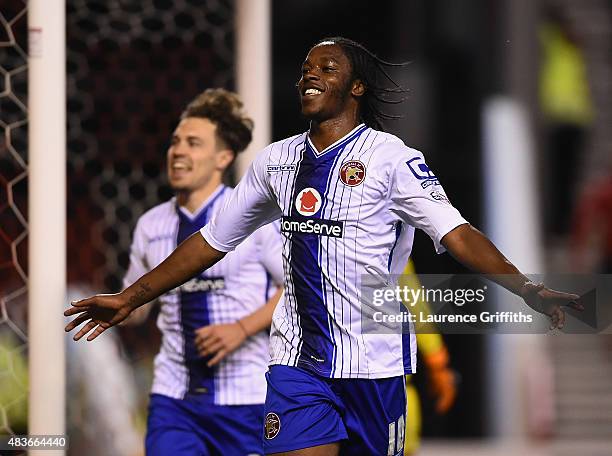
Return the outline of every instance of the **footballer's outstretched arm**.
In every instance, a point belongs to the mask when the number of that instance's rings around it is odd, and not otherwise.
[[[245,175],[233,191],[221,212],[199,232],[195,233],[178,246],[168,258],[119,294],[99,295],[72,303],[72,307],[65,311],[66,316],[78,315],[64,328],[68,332],[85,322],[86,324],[73,336],[76,341],[91,332],[87,338],[88,342],[93,340],[107,329],[125,320],[132,310],[154,299],[185,282],[201,271],[210,267],[224,257],[223,251],[230,251],[258,228],[281,217],[280,210],[265,181],[267,175],[265,166],[268,149],[266,148],[256,158]],[[214,236],[222,234],[221,238]]]
[[[466,223],[459,226],[448,233],[442,238],[441,242],[450,254],[457,260],[470,269],[485,274],[504,275],[496,280],[504,281],[498,283],[513,293],[520,295],[521,287],[530,280],[518,270],[496,247],[486,236],[472,226]]]
[[[185,282],[201,271],[210,267],[223,258],[226,254],[211,247],[202,236],[200,232],[196,232],[177,247],[168,258],[120,293],[98,295],[71,303],[72,307],[63,312],[65,316],[77,315],[64,329],[70,331],[86,321],[86,325],[75,334],[74,341],[91,332],[86,340],[91,341],[108,329],[126,319],[134,309],[154,299]]]
[[[565,315],[561,307],[565,305],[579,310],[583,309],[578,295],[560,292],[546,288],[543,284],[536,284],[532,282],[513,265],[495,246],[486,236],[469,224],[462,224],[448,233],[442,238],[441,242],[451,255],[467,267],[475,271],[488,275],[490,279],[517,295],[523,298],[530,307],[539,312],[548,315],[551,319],[551,329],[562,328],[565,320]]]

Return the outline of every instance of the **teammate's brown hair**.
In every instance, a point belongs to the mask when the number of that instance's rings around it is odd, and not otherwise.
[[[253,121],[243,112],[243,104],[237,94],[220,88],[207,89],[192,100],[187,106],[181,115],[181,119],[192,117],[208,119],[216,125],[216,135],[222,146],[226,147],[237,154],[243,151],[252,140]]]

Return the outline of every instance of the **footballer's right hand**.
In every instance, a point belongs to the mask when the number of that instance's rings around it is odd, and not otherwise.
[[[80,339],[88,333],[87,341],[93,340],[109,328],[118,324],[127,318],[133,310],[121,292],[117,294],[104,294],[98,295],[78,301],[71,302],[72,307],[63,312],[65,316],[76,316],[73,320],[65,326],[65,330],[67,333],[86,321],[86,324],[72,337],[76,341]]]
[[[584,311],[584,306],[579,295],[557,291],[547,288],[541,283],[534,283],[528,280],[521,288],[519,294],[530,308],[538,312],[548,316],[551,320],[550,329],[562,329],[565,322],[565,313],[564,308],[569,308],[580,311]]]

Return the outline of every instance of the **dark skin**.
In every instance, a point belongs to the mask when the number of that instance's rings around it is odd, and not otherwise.
[[[365,85],[359,80],[351,80],[351,63],[340,47],[336,45],[321,45],[313,48],[309,53],[302,66],[302,76],[297,84],[302,106],[302,114],[311,121],[309,136],[316,148],[321,151],[353,130],[359,123],[359,99],[365,92]],[[305,92],[314,89],[318,90],[322,93],[311,95]]]
[[[165,261],[119,294],[99,295],[76,302],[64,314],[68,316],[79,315],[65,327],[68,332],[83,323],[87,324],[74,335],[75,341],[88,334],[87,340],[93,340],[107,329],[121,322],[135,309],[185,282],[203,270],[210,267],[222,258],[225,254],[214,249],[197,232],[183,242]],[[359,124],[359,99],[367,90],[361,81],[353,78],[350,62],[340,47],[335,44],[322,44],[311,49],[303,65],[302,76],[298,83],[302,106],[302,113],[311,121],[310,138],[318,150],[322,150],[347,134]],[[511,264],[484,235],[467,223],[454,229],[442,238],[442,243],[451,255],[472,270],[489,275],[496,275],[492,279],[510,291],[522,297],[529,306],[551,318],[551,328],[562,328],[566,317],[561,306],[565,304],[581,310],[577,295],[558,292],[530,282],[515,266]],[[334,456],[340,453],[340,441],[329,444],[276,454],[292,456]]]

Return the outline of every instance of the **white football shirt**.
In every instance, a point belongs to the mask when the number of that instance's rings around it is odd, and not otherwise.
[[[231,251],[256,228],[281,218],[285,280],[285,296],[274,312],[271,334],[271,363],[302,367],[326,378],[383,378],[416,372],[416,337],[409,331],[390,334],[362,329],[361,282],[388,284],[390,275],[401,274],[411,251],[415,227],[424,230],[431,238],[438,253],[443,252],[442,237],[459,225],[467,223],[457,210],[451,205],[437,179],[425,163],[422,153],[408,147],[396,136],[369,128],[362,124],[321,152],[317,151],[305,133],[271,144],[260,153],[223,208],[200,232],[212,247],[223,252]]]
[[[196,329],[209,324],[232,323],[252,313],[265,304],[283,278],[281,239],[278,222],[261,228],[215,265],[176,289],[160,297],[161,306],[157,324],[162,334],[161,349],[155,360],[154,377],[152,392],[175,398],[184,398],[187,393],[207,394],[216,405],[260,404],[264,402],[266,389],[265,376],[269,359],[269,334],[263,331],[247,339],[245,343],[215,367],[207,368],[205,359],[198,356],[194,341]],[[201,228],[223,205],[233,192],[231,188],[221,185],[193,215],[178,205],[174,199],[156,206],[141,216],[135,229],[131,251],[129,268],[123,284],[128,286],[163,261],[182,241]]]

